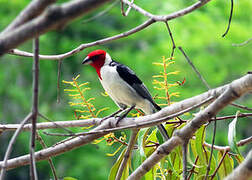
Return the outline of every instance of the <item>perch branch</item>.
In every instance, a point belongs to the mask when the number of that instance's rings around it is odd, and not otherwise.
[[[237,95],[232,100],[247,92],[252,90],[252,74],[248,74],[248,75],[236,80],[231,83],[209,91],[204,93],[182,101],[173,104],[169,106],[164,108],[160,111],[154,114],[146,116],[135,118],[126,118],[121,120],[118,124],[119,127],[127,126],[133,123],[143,123],[146,121],[151,121],[165,117],[171,114],[177,113],[194,105],[207,99],[212,96],[215,98],[220,96],[213,104],[207,107],[204,111],[207,111],[211,107],[219,109],[220,107],[224,107],[230,100],[220,102],[220,98],[223,99],[223,92],[227,91],[228,87],[233,87],[231,88]],[[36,152],[35,155],[36,161],[47,159],[49,157],[58,155],[76,148],[83,145],[91,142],[96,139],[105,135],[106,133],[102,134],[95,134],[83,136],[76,137],[68,141],[40,151]],[[193,125],[198,125],[197,128],[204,123],[209,120],[212,116],[207,115],[204,119],[201,112],[199,116],[191,122],[186,125],[180,133],[190,133],[190,138],[193,131],[190,129],[196,130]],[[7,161],[6,169],[11,169],[16,167],[25,165],[29,164],[30,160],[30,156],[28,155],[18,157],[14,158]],[[97,131],[114,127],[115,122],[114,118],[110,118],[105,121],[99,126],[90,131]],[[166,142],[165,146],[170,147],[166,150],[171,150],[182,142],[180,136],[176,135]],[[160,156],[165,156],[162,150],[163,145],[160,145],[161,149],[155,152],[151,157],[155,156],[153,163],[160,161]],[[3,167],[3,161],[0,162],[0,169],[4,168]],[[147,160],[149,161],[149,157]]]
[[[94,125],[95,126],[100,125],[101,121],[101,119],[99,118],[93,118],[95,119],[77,120],[61,121],[47,122],[37,123],[37,129],[43,130],[44,129],[54,129],[68,127],[82,127]],[[10,131],[14,131],[21,125],[19,124],[0,124],[0,132]],[[221,120],[232,119],[236,117],[235,115],[229,115],[231,116],[226,116],[216,117],[216,120]],[[30,131],[31,129],[31,124],[25,124],[22,130],[23,131]],[[252,116],[252,113],[242,113],[237,117],[248,117]],[[185,123],[186,121],[183,122],[179,121],[168,121],[167,124],[174,124]],[[214,118],[213,118],[209,121],[214,121]],[[70,130],[69,133],[72,133]]]

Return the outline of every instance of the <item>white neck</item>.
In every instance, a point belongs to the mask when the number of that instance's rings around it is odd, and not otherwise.
[[[107,53],[106,52],[105,61],[104,65],[108,65],[112,60],[110,55]]]

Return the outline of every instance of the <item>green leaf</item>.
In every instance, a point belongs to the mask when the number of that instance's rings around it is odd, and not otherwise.
[[[130,156],[124,170],[123,171],[122,176],[120,180],[126,180],[128,178],[129,174],[129,168],[131,161],[130,157],[131,158]]]
[[[207,164],[203,148],[203,143],[205,139],[205,126],[203,126],[196,132],[195,136],[196,136],[195,142],[196,152],[199,157],[199,164],[203,165],[207,165]]]
[[[178,167],[181,162],[178,156],[180,155],[178,154],[174,151],[172,152],[171,152],[167,159],[168,161],[168,169],[172,171],[172,178],[170,179],[177,179],[175,178],[180,177],[178,170],[177,172]],[[171,175],[170,173],[169,176]]]
[[[162,135],[159,130],[158,132],[157,130],[156,135],[156,136],[158,140],[159,144],[163,144],[164,142]]]
[[[145,152],[144,148],[145,144],[145,141],[150,130],[150,128],[146,129],[146,128],[142,129],[141,129],[138,134],[138,138],[137,139],[138,143],[140,150],[139,148],[140,155],[141,157],[145,157]]]
[[[234,153],[240,154],[237,144],[236,137],[236,125],[238,118],[238,116],[240,112],[238,111],[237,110],[236,116],[233,121],[229,124],[228,135],[228,142],[231,149],[231,151],[236,152]]]
[[[158,165],[156,165],[152,168],[151,169],[151,170],[147,172],[144,176],[144,179],[147,180],[155,180],[156,168],[154,168]]]
[[[244,158],[241,154],[239,154],[235,156],[234,157],[238,163],[238,164],[243,163],[241,162],[245,159]]]
[[[209,175],[213,174],[214,170],[215,172],[216,166],[216,160],[214,154],[212,156],[212,160],[211,161]],[[209,164],[209,160],[211,152],[210,153],[211,148],[207,148],[205,149],[206,151],[208,163],[207,161],[207,166]],[[205,174],[207,169],[205,168],[204,167],[205,172],[203,173]],[[217,179],[217,177],[214,177],[213,180]]]
[[[234,163],[232,158],[227,154],[226,155],[218,171],[219,177],[220,175],[220,179],[222,179],[226,176],[231,173],[234,167]],[[219,163],[224,154],[222,153],[224,152],[219,151],[217,155],[218,160],[218,164]]]
[[[63,180],[78,180],[78,179],[71,177],[64,177]]]
[[[144,144],[144,146],[148,144],[146,143],[150,142],[148,141],[157,142],[157,136],[156,138],[157,129],[154,129],[151,133],[146,140]],[[145,156],[148,157],[155,151],[155,147],[145,147],[144,150]],[[149,130],[150,132],[150,129]]]
[[[110,171],[109,178],[107,179],[111,180],[114,180],[115,179],[119,168],[122,161],[127,148],[125,148],[121,153],[114,165],[112,167]]]

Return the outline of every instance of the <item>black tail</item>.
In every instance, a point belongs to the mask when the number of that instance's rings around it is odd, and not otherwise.
[[[158,124],[160,125],[157,125],[157,127],[162,135],[164,140],[167,141],[169,138],[169,136],[165,128],[162,124]]]
[[[162,124],[158,124],[160,125],[157,125],[157,127],[162,135],[165,141],[167,141],[169,138],[169,136],[165,128]],[[153,104],[156,110],[159,111],[161,110],[161,107],[159,106],[154,102]]]
[[[155,103],[153,103],[154,106],[157,111],[160,111],[161,109],[162,108]]]

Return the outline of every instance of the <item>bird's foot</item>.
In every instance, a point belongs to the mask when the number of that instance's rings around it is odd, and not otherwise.
[[[127,116],[131,110],[135,108],[135,105],[132,106],[126,110],[124,111],[119,115],[115,117],[116,121],[115,125],[117,126],[119,122]]]
[[[120,108],[120,109],[113,113],[107,116],[102,119],[101,118],[101,123],[105,120],[115,116],[118,116],[116,115],[124,110],[125,109]]]

